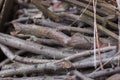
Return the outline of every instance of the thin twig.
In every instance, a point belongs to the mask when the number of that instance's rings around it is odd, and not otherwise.
[[[82,12],[79,17],[80,19],[81,17],[85,12],[88,8],[90,6],[91,0],[89,0],[89,3],[88,4]],[[71,26],[79,20],[76,20],[69,25],[70,26]]]
[[[0,45],[1,49],[4,53],[11,61],[15,61],[27,64],[35,64],[42,63],[40,64],[45,63],[56,61],[54,60],[48,60],[38,59],[24,58],[17,55],[15,55],[11,52],[13,51],[8,50],[10,49],[5,46],[1,44]]]
[[[100,49],[99,41],[98,37],[99,39],[98,35],[97,22],[96,16],[96,12],[97,0],[93,0],[93,7],[94,11],[93,9],[94,13],[94,64],[96,69],[96,58],[97,60],[96,55],[97,57],[96,52],[96,44],[97,46],[97,47],[99,51],[98,51],[100,63],[101,68],[103,71],[102,59],[101,54],[99,49]]]

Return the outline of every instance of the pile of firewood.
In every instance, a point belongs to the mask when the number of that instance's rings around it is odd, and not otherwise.
[[[119,49],[117,49],[119,37],[118,34],[118,19],[119,11],[116,6],[118,4],[113,0],[98,0],[96,8],[96,14],[95,13],[93,4],[93,0],[1,0],[0,3],[0,41],[1,55],[2,53],[1,59],[5,54],[6,58],[0,62],[0,69],[1,67],[0,76],[0,80],[107,80],[112,80],[110,76],[120,72],[120,66],[119,68],[120,60]],[[95,15],[96,15],[97,27],[96,33],[94,33],[95,25],[94,20],[95,22]],[[98,35],[96,39],[94,34]],[[120,78],[119,74],[116,76]],[[95,59],[96,56],[96,61]]]

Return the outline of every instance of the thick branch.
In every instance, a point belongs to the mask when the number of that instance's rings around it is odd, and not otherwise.
[[[24,67],[26,66],[23,67],[23,66],[19,68],[15,69],[10,69],[1,71],[0,73],[0,77],[4,77],[16,75],[20,74],[24,74],[22,73],[26,74],[38,72],[43,72],[48,70],[55,71],[59,69],[66,69],[71,67],[72,65],[65,61],[61,61],[63,62],[56,62],[58,63],[52,62],[44,64],[32,65],[28,66]]]
[[[52,28],[45,27],[34,25],[26,25],[18,23],[13,23],[14,26],[16,31],[20,31],[21,33],[34,35],[38,37],[43,37],[41,36],[51,38],[56,40],[57,41],[58,41],[62,44],[64,45],[67,44],[70,39],[71,38],[61,32],[54,30],[56,29],[50,29]]]
[[[73,66],[76,68],[87,68],[94,67],[94,61],[89,61],[80,63],[82,62],[80,61],[73,63]],[[116,56],[118,57],[114,57],[103,59],[102,60],[103,65],[104,63],[108,62],[108,65],[109,64],[113,64],[117,62],[120,57],[120,56]],[[96,62],[97,67],[98,66],[100,66],[100,61],[98,59]],[[112,62],[109,63],[110,60]]]
[[[76,70],[75,69],[72,73],[78,77],[80,78],[78,79],[85,80],[94,80],[92,79],[91,79],[85,75],[80,72]]]
[[[67,56],[69,56],[69,54],[62,51],[58,50],[54,48],[47,47],[42,45],[38,45],[38,44],[28,41],[27,41],[13,37],[12,36],[1,33],[0,34],[0,43],[2,43],[2,44],[16,48],[25,50],[33,53],[40,54],[41,54],[48,57],[57,58],[63,58]]]
[[[41,36],[46,37],[48,37],[60,42],[62,45],[65,45],[77,48],[84,48],[88,49],[92,47],[93,43],[93,41],[89,38],[87,38],[82,35],[77,37],[78,36],[73,36],[72,38],[67,36],[68,35],[66,35],[59,31],[56,31],[56,29],[54,29],[46,27],[39,26],[33,25],[26,25],[18,23],[13,23],[14,26],[16,31],[20,31],[22,33],[26,34],[30,34],[34,35],[38,37],[43,37]]]
[[[45,63],[51,62],[55,60],[46,60],[40,59],[42,60],[37,59],[25,58],[21,57],[17,55],[15,55],[11,52],[13,51],[8,50],[10,49],[5,46],[1,44],[0,45],[1,49],[4,53],[11,61],[15,61],[23,63],[32,64]]]

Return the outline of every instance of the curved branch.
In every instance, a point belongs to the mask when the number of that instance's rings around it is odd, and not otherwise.
[[[0,47],[1,49],[4,53],[11,61],[15,61],[23,63],[31,64],[35,64],[42,63],[40,64],[45,63],[51,62],[56,60],[46,60],[40,59],[42,60],[37,59],[25,58],[21,57],[17,55],[15,55],[11,52],[13,51],[8,50],[10,49],[5,46],[1,44],[0,43]]]

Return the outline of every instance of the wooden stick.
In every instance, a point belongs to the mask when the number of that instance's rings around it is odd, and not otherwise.
[[[39,38],[35,38],[33,41],[37,43],[46,45],[51,46],[64,46],[57,41],[52,39],[47,39]]]
[[[93,61],[82,62],[82,63],[81,62],[75,62],[75,63],[73,63],[73,65],[75,68],[81,68],[82,69],[82,68],[91,68],[91,67],[94,67],[94,62]],[[113,64],[116,63],[120,57],[120,56],[114,57],[113,58],[111,57],[111,58],[107,58],[102,60],[102,63],[105,63],[111,60],[111,62],[107,64],[111,64],[112,62]],[[100,61],[99,60],[96,61],[96,64],[97,66],[100,66]],[[112,59],[112,60],[111,60]]]
[[[84,3],[76,0],[62,0],[68,3],[70,3],[78,6],[79,7],[83,7],[84,8],[88,5]],[[104,11],[102,11],[102,10],[97,8],[97,13],[104,15],[109,15],[109,13]],[[93,11],[93,7],[91,5],[87,8],[92,11]]]
[[[120,72],[120,67],[117,67],[113,68],[109,68],[104,70],[98,71],[94,73],[88,74],[87,76],[91,78],[96,78],[104,76],[107,76],[118,73]]]
[[[95,50],[88,50],[86,51],[85,51],[78,53],[75,54],[67,57],[63,59],[66,60],[71,60],[83,57],[93,55],[94,51]],[[100,52],[104,52],[116,49],[116,47],[115,46],[111,46],[111,47],[100,48],[100,51]],[[97,51],[98,53],[99,49],[96,49],[96,53]]]
[[[14,69],[10,69],[4,70],[0,72],[0,77],[6,77],[16,75],[25,73],[24,74],[32,73],[31,72],[33,73],[38,72],[43,72],[48,70],[52,70],[53,71],[66,69],[77,68],[75,69],[79,68],[83,68],[94,67],[93,63],[94,65],[94,62],[90,61],[82,63],[80,62],[76,62],[72,64],[71,62],[64,60],[63,61],[59,60],[61,61],[47,63],[45,64],[32,65],[28,66],[24,67],[26,66],[22,67],[24,66]],[[118,62],[117,61],[119,57],[120,59],[120,56],[117,56],[116,58],[115,56],[111,62],[112,63]],[[104,63],[111,59],[112,58],[106,58],[108,59],[103,59],[102,62]],[[99,64],[100,62],[101,61],[97,61],[97,66],[101,64]]]
[[[38,9],[42,11],[46,18],[47,17],[48,17],[53,20],[57,22],[61,20],[60,19],[59,16],[55,14],[49,10],[47,9],[42,5],[40,0],[31,0],[31,1]]]
[[[93,34],[93,31],[89,29],[76,27],[64,26],[62,27],[57,27],[56,29],[60,31],[65,31],[72,32],[76,32],[89,34]]]
[[[76,80],[76,78],[72,76],[40,76],[36,77],[29,77],[15,78],[0,78],[0,80]]]
[[[16,31],[20,31],[21,33],[26,34],[34,35],[38,37],[43,37],[41,36],[46,37],[47,37],[55,40],[59,42],[64,46],[68,46],[76,48],[84,48],[88,49],[91,48],[93,43],[92,40],[88,40],[91,38],[87,38],[81,34],[81,35],[77,37],[78,36],[73,36],[72,38],[59,31],[55,30],[57,29],[53,29],[46,27],[45,27],[34,25],[26,25],[18,23],[13,23],[14,26]]]
[[[105,18],[102,17],[98,15],[96,15],[97,21],[103,24],[106,24],[110,25],[110,27],[116,30],[118,29],[117,24],[110,21],[109,20],[105,21]],[[91,17],[93,17],[93,12],[92,12],[88,10],[87,11],[86,9],[85,14]],[[105,22],[106,22],[107,23],[105,23]]]
[[[78,77],[80,78],[78,79],[85,80],[94,80],[92,79],[91,79],[85,75],[84,75],[80,72],[78,70],[74,70],[72,73]]]
[[[16,31],[20,31],[21,33],[34,35],[38,37],[47,37],[55,40],[60,42],[61,44],[66,45],[71,38],[64,34],[64,33],[57,31],[54,29],[53,29],[46,27],[34,25],[28,25],[30,24],[25,25],[20,23],[13,23],[14,27]]]
[[[44,46],[39,44],[39,45],[33,42],[27,41],[17,38],[14,37],[6,34],[0,33],[0,43],[1,43],[5,45],[20,49],[24,50],[37,54],[41,54],[45,56],[55,58],[59,58],[57,59],[63,58],[70,55],[70,53],[69,55],[66,51],[66,53],[57,49]]]
[[[2,70],[0,73],[0,77],[6,77],[20,74],[21,75],[24,73],[25,74],[39,72],[44,72],[48,70],[55,71],[59,69],[66,69],[71,67],[72,65],[67,62],[67,61],[64,61],[60,62],[52,62],[44,64],[40,64],[36,65],[38,64],[34,65],[30,65],[25,67],[25,66],[20,67],[15,69],[14,67],[14,69]]]
[[[10,49],[5,46],[1,44],[0,45],[1,49],[6,56],[12,61],[20,62],[26,64],[38,64],[39,62],[39,64],[51,62],[56,60],[47,60],[39,59],[41,60],[37,59],[25,58],[24,58],[17,55],[15,55],[11,52],[13,51],[8,50]]]
[[[79,16],[72,14],[62,13],[59,15],[62,15],[73,19],[73,21],[76,20],[78,20],[86,23],[92,26],[93,28],[93,22],[92,24],[93,20],[94,19],[92,19],[86,15],[83,15],[79,20]],[[103,32],[107,35],[117,40],[118,40],[118,35],[117,35],[104,27],[99,24],[97,24],[98,29],[102,32]]]
[[[64,31],[73,32],[85,33],[89,34],[93,34],[93,31],[85,28],[80,28],[72,26],[68,26],[57,23],[51,21],[38,19],[33,21],[35,22],[34,23],[38,25],[43,25],[48,27],[55,28],[60,31]]]

